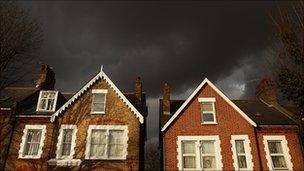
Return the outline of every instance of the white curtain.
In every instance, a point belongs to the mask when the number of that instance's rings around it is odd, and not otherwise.
[[[38,130],[30,129],[32,130],[28,130],[28,131],[25,147],[25,155],[37,155],[38,153],[39,147],[41,136],[42,130]]]
[[[122,157],[124,148],[123,135],[124,131],[122,130],[110,130],[109,133],[109,158],[114,157]]]
[[[92,130],[91,139],[90,156],[93,157],[105,157],[106,155],[106,146],[107,142],[106,137],[106,130]]]

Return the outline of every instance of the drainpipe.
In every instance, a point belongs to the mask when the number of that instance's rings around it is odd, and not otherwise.
[[[13,140],[13,136],[15,128],[16,122],[16,114],[17,106],[17,102],[14,102],[11,115],[11,120],[10,118],[12,126],[11,131],[9,136],[9,140],[7,148],[5,152],[5,157],[2,169],[4,171],[6,166],[7,160],[9,156],[10,147]]]
[[[259,127],[257,126],[258,127],[254,127],[254,131],[256,144],[258,153],[259,165],[259,170],[262,171],[263,169],[261,156],[260,152],[260,148],[258,139],[257,130]]]

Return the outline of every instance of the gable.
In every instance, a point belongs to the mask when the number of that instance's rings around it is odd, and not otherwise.
[[[174,120],[178,118],[178,117],[188,105],[197,95],[206,84],[207,84],[221,97],[235,110],[246,120],[253,126],[255,127],[257,126],[255,122],[252,120],[239,108],[226,96],[217,88],[206,78],[204,80],[194,91],[188,98],[173,115],[168,121],[162,128],[161,131],[164,132],[174,121]]]
[[[88,91],[93,84],[97,81],[101,79],[104,79],[109,86],[117,95],[124,103],[136,117],[139,121],[141,123],[145,122],[143,117],[140,113],[130,102],[115,85],[103,71],[102,70],[94,77],[84,86],[71,98],[61,107],[51,116],[51,122],[53,122],[57,116],[58,116],[74,103],[74,102],[80,98],[81,98],[84,93],[84,92]]]

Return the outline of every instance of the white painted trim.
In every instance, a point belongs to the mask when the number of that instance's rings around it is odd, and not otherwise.
[[[12,110],[12,108],[0,108],[0,110]]]
[[[198,98],[198,101],[201,102],[216,102],[216,99],[214,98],[207,98],[202,97]]]
[[[70,105],[76,101],[77,99],[83,95],[85,91],[86,91],[98,80],[103,78],[110,86],[118,96],[135,115],[138,119],[141,124],[144,123],[144,117],[140,113],[130,102],[115,85],[108,77],[103,71],[101,71],[92,79],[84,86],[71,98],[62,106],[53,114],[50,120],[53,122],[57,116],[67,109]]]
[[[22,140],[20,146],[19,154],[18,158],[27,159],[39,159],[41,156],[43,151],[42,150],[42,149],[44,145],[45,136],[46,130],[46,125],[25,125],[23,132]],[[27,134],[29,129],[41,129],[42,131],[39,145],[38,154],[36,155],[23,155],[24,153],[24,149],[27,137]]]
[[[89,125],[87,132],[86,146],[85,155],[85,159],[94,159],[111,160],[126,160],[128,153],[128,126],[126,125]],[[124,132],[123,139],[125,146],[123,153],[123,156],[119,158],[100,158],[90,157],[91,136],[92,131],[93,130],[106,130],[107,132],[107,137],[109,134],[109,130],[123,130]]]
[[[239,113],[243,117],[252,125],[255,127],[258,125],[252,120],[239,108],[226,96],[217,88],[206,78],[204,80],[195,90],[182,105],[174,114],[167,122],[163,127],[161,130],[163,133],[169,126],[179,115],[188,104],[195,96],[205,84],[207,84],[219,94],[223,99]]]
[[[201,124],[206,125],[218,124],[217,123],[216,113],[215,106],[215,98],[206,98],[208,99],[204,98],[201,98],[200,104],[201,106],[200,105],[201,109]],[[209,111],[204,112],[202,109],[203,102],[204,103],[211,103],[212,105],[213,110],[212,112],[214,119],[214,121],[204,121],[203,118],[203,113],[212,113]]]
[[[76,141],[77,127],[76,125],[61,125],[59,132],[59,137],[58,135],[57,143],[56,148],[57,146],[56,155],[56,159],[73,159],[73,156],[75,152]],[[68,156],[63,156],[61,155],[62,151],[62,146],[63,134],[63,130],[66,129],[73,129],[71,144],[70,155]]]
[[[108,93],[108,90],[106,89],[93,89],[92,91],[93,95],[95,93],[99,94],[97,93],[103,93],[104,94]]]
[[[232,153],[232,157],[234,161],[233,165],[236,171],[237,170],[253,170],[253,168],[254,164],[252,160],[252,156],[250,142],[248,135],[231,135],[231,142],[232,148],[231,148],[233,155]],[[239,168],[238,163],[236,148],[235,141],[237,140],[244,140],[244,146],[245,154],[246,158],[247,168]]]
[[[177,166],[178,170],[188,170],[183,168],[182,159],[182,141],[195,141],[196,143],[196,166],[195,170],[202,170],[200,160],[201,162],[200,155],[200,141],[205,140],[211,140],[215,141],[214,143],[216,162],[216,170],[222,170],[223,168],[222,158],[221,154],[220,139],[218,135],[210,135],[206,136],[178,136],[177,139]],[[194,169],[189,169],[192,170]]]
[[[58,91],[50,90],[40,90],[39,94],[38,103],[37,101],[36,111],[39,112],[54,112],[56,110],[58,95]],[[48,92],[46,93],[53,92],[51,93],[55,92],[54,105],[52,110],[49,110],[39,109],[40,104],[41,100],[41,97],[43,92]]]
[[[267,165],[269,170],[276,170],[273,166],[271,157],[270,156],[269,148],[268,145],[268,141],[272,141],[272,140],[276,141],[280,141],[281,143],[284,156],[284,157],[286,161],[288,171],[289,170],[293,170],[293,164],[291,160],[291,156],[289,152],[288,142],[287,141],[285,137],[285,135],[264,135],[263,138],[264,149],[266,154]],[[278,170],[280,170],[279,168]]]
[[[49,160],[48,161],[48,165],[64,166],[80,166],[81,162],[81,159],[51,159]]]

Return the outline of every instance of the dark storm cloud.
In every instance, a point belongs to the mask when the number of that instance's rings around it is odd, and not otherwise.
[[[261,54],[269,45],[270,33],[267,12],[278,5],[273,2],[203,2],[148,2],[59,2],[54,2],[23,2],[22,4],[30,8],[32,12],[43,24],[45,39],[40,61],[47,63],[53,67],[56,73],[57,85],[59,89],[74,91],[78,89],[94,74],[99,70],[101,64],[105,65],[104,69],[118,87],[125,91],[132,90],[134,79],[138,76],[142,77],[145,90],[151,98],[149,102],[153,107],[152,111],[154,116],[151,120],[156,124],[157,106],[157,98],[161,91],[162,84],[166,81],[171,85],[176,96],[184,96],[190,88],[194,88],[205,76],[214,81],[218,81],[236,73],[243,68],[249,68],[240,80],[237,73],[233,78],[218,84],[225,89],[231,89],[232,83],[243,84],[245,79],[252,79],[261,71],[255,71],[256,61],[263,59]],[[248,78],[246,74],[254,75]]]

